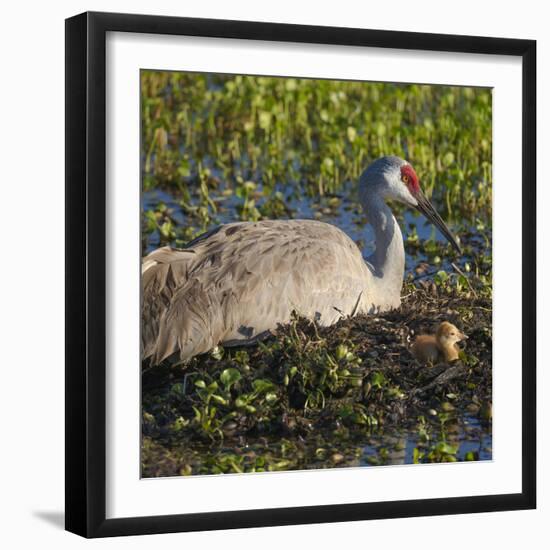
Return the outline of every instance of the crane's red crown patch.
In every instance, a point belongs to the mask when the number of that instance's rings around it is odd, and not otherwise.
[[[417,193],[420,191],[419,180],[417,175],[415,171],[411,165],[407,164],[401,167],[401,178],[403,182],[407,185],[411,193]]]

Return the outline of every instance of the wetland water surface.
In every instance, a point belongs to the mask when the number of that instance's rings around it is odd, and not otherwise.
[[[305,219],[317,219],[336,226],[346,232],[356,243],[362,251],[364,259],[374,251],[374,237],[372,229],[361,212],[361,208],[353,198],[356,185],[350,182],[342,186],[342,192],[314,203],[308,197],[296,196],[295,192],[285,190],[285,186],[275,190],[285,208],[284,215],[280,218]],[[142,194],[142,208],[144,212],[162,212],[177,226],[193,227],[193,219],[187,216],[180,199],[165,190],[153,189]],[[434,241],[441,245],[445,244],[445,238],[423,217],[406,209],[397,216],[404,236],[415,241]],[[212,198],[217,206],[217,213],[211,227],[219,224],[243,221],[239,216],[239,207],[243,200],[234,194],[221,194]],[[161,230],[157,227],[144,235],[143,255],[167,243],[161,239]],[[408,250],[406,254],[406,270],[411,274],[421,261],[425,261],[428,257],[419,250]],[[431,268],[442,267],[449,267],[449,261],[436,255],[436,263]],[[259,204],[262,205],[263,189],[257,188],[255,193],[260,199]],[[468,257],[464,256],[456,262],[467,263]],[[195,237],[202,231],[195,226]],[[179,246],[185,244],[180,241]],[[470,227],[469,231],[476,230]]]

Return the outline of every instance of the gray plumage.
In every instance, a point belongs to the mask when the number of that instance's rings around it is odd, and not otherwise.
[[[289,323],[293,311],[326,327],[346,316],[385,310],[399,306],[405,258],[401,231],[385,200],[392,198],[419,208],[419,200],[402,181],[401,168],[409,163],[396,157],[384,157],[371,165],[360,178],[360,197],[375,234],[376,251],[365,261],[355,243],[343,231],[329,224],[312,220],[273,220],[225,224],[205,233],[181,249],[166,247],[155,250],[142,260],[142,356],[154,365],[173,355],[182,361],[210,350],[220,343],[227,345],[251,343],[263,337],[282,323]]]

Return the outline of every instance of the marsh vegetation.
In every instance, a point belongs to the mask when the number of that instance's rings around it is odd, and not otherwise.
[[[178,247],[221,222],[270,218],[316,218],[339,226],[354,239],[366,257],[375,246],[356,196],[356,179],[372,160],[391,153],[413,161],[423,189],[461,240],[464,254],[459,257],[424,220],[391,205],[404,230],[407,264],[402,308],[388,313],[344,319],[331,328],[322,328],[299,317],[256,347],[217,348],[184,366],[144,368],[142,375],[142,473],[144,477],[487,459],[491,458],[492,349],[491,164],[491,91],[486,89],[143,71],[142,76],[142,253],[168,243]],[[415,334],[432,331],[441,320],[450,320],[470,337],[457,363],[432,367],[415,361],[408,348]]]

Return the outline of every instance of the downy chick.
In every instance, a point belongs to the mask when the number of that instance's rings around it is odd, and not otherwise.
[[[443,321],[438,327],[435,335],[421,335],[417,336],[411,348],[411,352],[418,361],[435,364],[439,362],[451,362],[459,358],[460,349],[456,343],[469,338],[455,326],[447,321]]]

